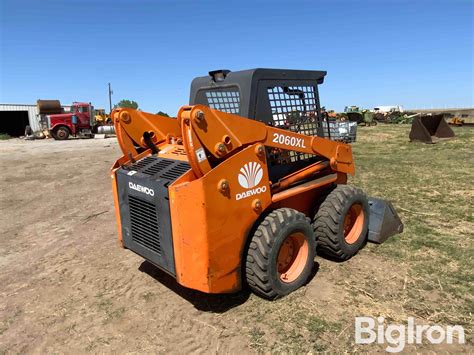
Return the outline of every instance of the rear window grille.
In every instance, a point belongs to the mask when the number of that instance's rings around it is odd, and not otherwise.
[[[177,164],[167,171],[160,175],[161,178],[164,178],[170,180],[174,180],[181,176],[182,175],[190,169],[190,167],[188,163],[182,162],[184,163],[181,163]]]
[[[161,255],[160,234],[159,236],[157,213],[155,205],[149,202],[140,199],[131,195],[128,196],[129,204],[130,216],[132,240],[138,244],[151,250]]]
[[[144,170],[142,172],[149,175],[154,175],[169,167],[170,165],[174,163],[174,161],[170,160],[155,160],[155,163],[151,165]]]
[[[207,91],[205,92],[209,107],[223,112],[235,114],[240,114],[240,94],[238,90],[230,91],[224,91]]]
[[[285,129],[302,134],[310,136],[316,136],[318,125],[318,107],[317,98],[315,94],[315,88],[312,86],[292,86],[288,87],[278,86],[276,87],[268,87],[267,90],[269,101],[272,112],[273,121],[275,127]],[[311,158],[313,155],[291,151],[287,151],[284,155],[286,159],[292,162]]]

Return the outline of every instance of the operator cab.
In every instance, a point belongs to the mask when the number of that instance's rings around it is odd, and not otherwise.
[[[318,85],[323,83],[326,71],[268,69],[255,69],[239,71],[221,70],[211,71],[208,76],[198,77],[191,82],[190,105],[201,104],[220,111],[233,114],[260,121],[268,125],[310,136],[317,136],[324,137],[322,124],[323,120],[318,93]],[[271,181],[276,181],[290,173],[298,170],[319,159],[317,156],[303,153],[272,148],[267,148],[267,159],[270,167],[269,172]]]

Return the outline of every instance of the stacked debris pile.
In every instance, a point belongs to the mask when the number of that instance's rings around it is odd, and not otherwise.
[[[413,122],[414,118],[420,115],[419,113],[410,112],[406,112],[392,111],[394,112],[382,113],[375,113],[374,115],[374,119],[379,122],[387,123],[392,124],[410,124]]]

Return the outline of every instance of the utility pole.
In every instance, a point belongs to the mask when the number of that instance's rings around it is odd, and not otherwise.
[[[111,84],[109,82],[108,84],[109,100],[109,104],[110,112],[112,112],[112,96],[113,92],[111,88]]]

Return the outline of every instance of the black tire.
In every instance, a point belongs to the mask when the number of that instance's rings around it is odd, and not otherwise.
[[[310,221],[304,214],[289,208],[280,208],[268,214],[257,226],[251,238],[246,257],[245,272],[247,284],[257,294],[268,299],[275,299],[286,295],[294,291],[306,283],[311,274],[314,263],[316,244]],[[285,258],[285,261],[279,263],[280,258]]]
[[[53,136],[55,140],[67,140],[70,134],[70,132],[68,128],[64,126],[59,126],[61,127],[56,128],[53,133]]]
[[[367,236],[370,209],[366,195],[362,190],[348,185],[338,185],[334,190],[329,193],[324,201],[320,206],[313,220],[313,227],[317,244],[317,252],[325,255],[331,258],[342,261],[349,259],[357,253],[365,244]]]

